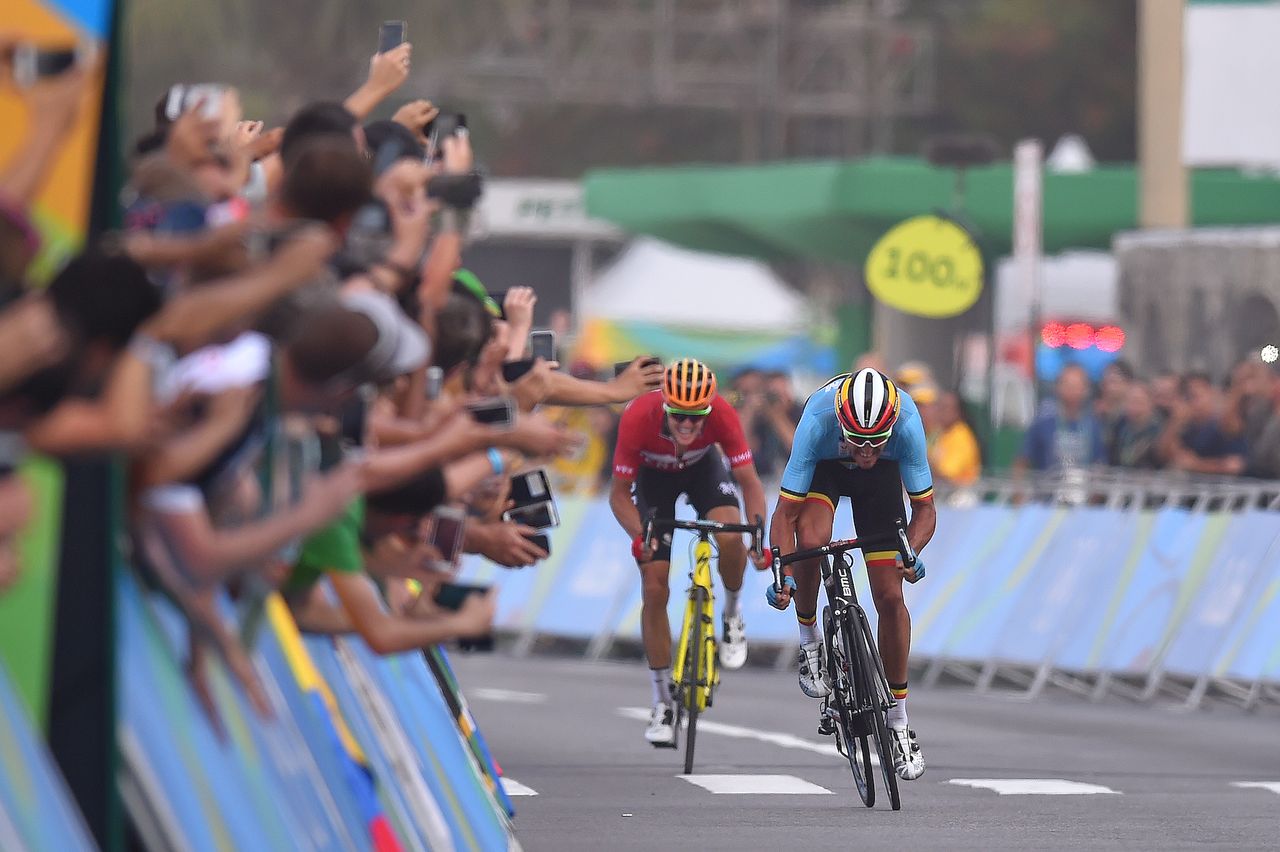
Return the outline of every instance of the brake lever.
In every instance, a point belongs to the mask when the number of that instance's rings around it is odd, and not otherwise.
[[[908,540],[905,528],[900,519],[897,523],[897,533],[899,544],[899,549],[904,561],[904,566],[909,569],[914,567],[917,561],[917,555]]]
[[[770,548],[771,562],[771,570],[773,577],[775,593],[781,594],[783,585],[783,579],[780,549],[775,546]]]

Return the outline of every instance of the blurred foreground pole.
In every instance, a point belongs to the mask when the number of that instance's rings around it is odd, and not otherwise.
[[[1182,156],[1183,102],[1184,3],[1180,0],[1138,0],[1138,97],[1139,223],[1142,228],[1185,228],[1188,224],[1188,179]]]
[[[48,721],[48,744],[100,850],[111,852],[124,848],[124,820],[116,785],[118,771],[116,681],[115,582],[124,517],[123,463],[113,458],[88,458],[66,462],[61,551],[56,604]],[[122,30],[127,0],[115,0],[107,28],[108,64],[103,88],[102,119],[95,165],[89,237],[92,241],[106,229],[120,226],[119,198],[123,177],[120,116],[123,62]]]

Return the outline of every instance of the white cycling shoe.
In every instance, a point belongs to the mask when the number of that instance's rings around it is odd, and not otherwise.
[[[723,638],[719,646],[719,657],[720,663],[725,669],[732,670],[740,669],[745,663],[748,653],[744,619],[739,615],[725,618],[723,622]]]
[[[645,740],[655,747],[675,747],[675,716],[672,703],[658,703],[653,708],[650,720],[645,730],[644,735]]]
[[[811,698],[822,698],[831,694],[831,689],[825,678],[825,672],[822,663],[822,651],[823,647],[821,642],[815,642],[802,644],[799,653],[799,685],[804,694]]]
[[[914,731],[904,728],[890,728],[890,735],[893,741],[894,763],[894,768],[899,778],[905,781],[917,780],[925,772],[925,762]]]

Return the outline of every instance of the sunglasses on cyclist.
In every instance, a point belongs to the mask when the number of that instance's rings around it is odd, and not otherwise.
[[[847,443],[856,448],[870,448],[875,449],[883,447],[887,442],[892,434],[886,434],[882,436],[868,437],[855,436],[845,433],[844,438]]]
[[[695,411],[676,409],[664,406],[664,412],[677,422],[699,422],[710,414],[710,409]]]

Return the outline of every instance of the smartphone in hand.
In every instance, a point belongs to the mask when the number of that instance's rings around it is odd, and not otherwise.
[[[427,369],[424,393],[426,399],[433,401],[438,399],[442,390],[443,380],[443,370],[438,366],[433,365]]]
[[[553,500],[549,480],[545,469],[539,469],[514,475],[511,480],[508,498],[518,507]]]
[[[532,369],[536,362],[533,358],[511,361],[503,363],[501,370],[504,381],[508,383],[516,382]]]
[[[391,20],[382,22],[379,30],[378,45],[378,54],[385,53],[397,47],[406,40],[406,22],[402,20]]]
[[[513,400],[509,397],[491,397],[469,403],[465,406],[477,423],[493,426],[499,428],[509,428],[513,425],[515,418],[515,408]]]
[[[466,517],[464,512],[453,507],[443,506],[434,510],[428,517],[428,526],[424,538],[425,542],[435,548],[441,555],[441,562],[444,567],[456,567],[461,551]]]
[[[555,361],[555,332],[548,330],[538,330],[530,333],[530,353],[532,358],[550,361]]]
[[[503,519],[507,521],[525,525],[539,530],[558,526],[560,521],[555,503],[551,499],[523,506],[514,507],[504,512]]]

